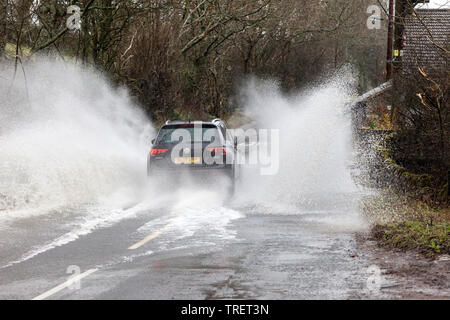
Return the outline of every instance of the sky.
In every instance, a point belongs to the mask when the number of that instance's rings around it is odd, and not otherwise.
[[[430,0],[430,3],[426,4],[420,4],[415,7],[417,8],[444,8],[449,9],[450,7],[450,0]]]

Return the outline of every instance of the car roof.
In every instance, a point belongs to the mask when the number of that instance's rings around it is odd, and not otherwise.
[[[172,121],[170,120],[166,121],[164,125],[169,125],[188,124],[194,124],[201,125],[206,124],[211,125],[222,126],[226,127],[223,121],[222,120],[217,118],[211,121],[182,121],[176,120],[178,121]]]

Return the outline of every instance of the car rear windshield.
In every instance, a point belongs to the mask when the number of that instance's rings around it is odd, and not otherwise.
[[[202,124],[204,125],[184,124],[179,124],[177,125],[167,125],[162,127],[160,131],[156,140],[156,144],[164,144],[177,143],[181,141],[202,142],[207,142],[218,141],[219,137],[219,131],[215,125]]]

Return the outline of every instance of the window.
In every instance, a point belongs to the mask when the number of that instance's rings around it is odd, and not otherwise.
[[[217,140],[219,135],[218,134],[217,127],[213,125],[202,125],[204,126],[196,125],[183,124],[181,125],[171,125],[163,126],[160,131],[156,140],[155,144],[169,144],[176,143],[180,142],[179,137],[185,136],[187,131],[190,137],[190,141],[195,142],[210,142],[213,135]]]

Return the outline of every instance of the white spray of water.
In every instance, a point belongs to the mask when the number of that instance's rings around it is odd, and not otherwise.
[[[0,117],[0,212],[2,217],[10,216],[17,217],[43,212],[47,209],[97,202],[113,194],[125,193],[127,198],[131,197],[145,181],[145,159],[147,138],[153,130],[145,116],[133,104],[124,90],[114,90],[100,73],[70,64],[41,58],[25,66],[26,82],[20,71],[11,86],[12,70],[2,65],[3,75],[0,79],[0,95],[2,99]]]
[[[226,225],[232,220],[241,217],[239,213],[223,207],[223,197],[219,194],[205,190],[184,187],[177,191],[164,189],[160,181],[148,184],[146,173],[146,156],[155,133],[147,118],[132,102],[124,90],[114,89],[102,75],[93,70],[42,58],[25,65],[26,80],[20,72],[12,85],[10,79],[13,73],[10,67],[1,65],[0,94],[2,98],[0,117],[0,219],[4,228],[18,219],[50,213],[54,217],[59,212],[74,212],[73,216],[56,221],[51,225],[62,230],[60,236],[33,247],[15,260],[5,263],[0,267],[6,267],[25,261],[54,248],[64,245],[103,227],[107,227],[120,221],[143,213],[150,218],[149,228],[159,221],[172,223],[171,231],[179,238],[187,237],[209,225],[216,235],[227,237]],[[155,219],[154,214],[163,216]]]
[[[351,178],[349,166],[351,162],[351,122],[346,103],[355,93],[355,77],[350,68],[344,68],[322,84],[304,91],[300,94],[289,96],[282,93],[276,81],[263,81],[254,79],[248,82],[242,93],[242,99],[248,114],[255,119],[258,128],[279,129],[279,154],[271,154],[271,157],[279,157],[279,172],[273,175],[261,175],[259,170],[250,167],[243,170],[242,184],[236,198],[236,203],[245,206],[254,207],[256,212],[280,213],[323,212],[345,208],[353,210],[356,204],[355,198],[349,195],[359,190]]]
[[[162,191],[158,184],[146,185],[145,161],[149,146],[148,141],[154,137],[154,130],[144,115],[134,105],[124,90],[114,90],[100,74],[74,65],[41,59],[25,67],[27,82],[19,73],[12,86],[8,77],[0,76],[0,95],[3,99],[0,114],[0,219],[23,217],[59,209],[81,206],[86,215],[78,219],[73,230],[23,255],[17,262],[24,261],[53,248],[75,240],[99,227],[107,226],[138,213],[160,208],[164,211],[164,215],[150,221],[137,231],[141,236],[169,223],[168,233],[172,235],[165,243],[168,247],[182,243],[188,238],[195,238],[197,244],[216,243],[233,238],[235,234],[228,227],[229,223],[244,216],[241,212],[228,208],[223,195],[206,190],[183,188],[175,193]],[[245,169],[233,203],[233,207],[252,206],[259,212],[282,213],[298,213],[300,206],[321,203],[315,212],[327,212],[341,202],[348,203],[347,195],[356,190],[348,170],[350,133],[349,120],[345,115],[344,103],[352,91],[354,79],[349,71],[344,71],[327,82],[298,96],[287,97],[281,93],[275,82],[252,80],[243,91],[247,110],[257,121],[259,127],[280,129],[280,171],[275,176],[260,176],[258,170]],[[123,209],[127,204],[143,200],[136,208]],[[344,198],[327,200],[330,194],[344,194]],[[13,71],[1,66],[6,76]],[[191,237],[202,232],[206,237]],[[350,221],[340,220],[346,226],[354,221]]]
[[[192,237],[198,233],[205,233],[202,237],[196,239],[191,245],[195,245],[220,242],[224,240],[234,239],[235,231],[227,228],[231,221],[238,219],[243,218],[243,214],[224,205],[226,198],[223,193],[198,187],[195,189],[190,189],[182,188],[172,193],[164,195],[157,200],[169,203],[166,209],[166,214],[160,218],[152,220],[137,230],[143,234],[148,234],[166,225],[169,226],[168,230],[172,235],[169,240],[169,244],[181,239]]]

